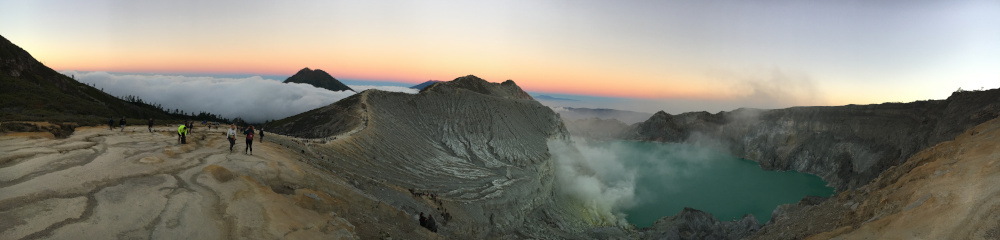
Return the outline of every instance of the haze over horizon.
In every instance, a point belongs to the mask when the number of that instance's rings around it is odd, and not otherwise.
[[[591,96],[590,102],[560,103],[651,112],[656,111],[732,110],[739,107],[776,108],[803,105],[838,105],[942,99],[957,89],[1000,88],[1000,27],[1000,1],[783,1],[632,1],[624,2],[576,1],[572,2],[502,1],[455,2],[447,1],[393,2],[308,1],[295,3],[259,1],[181,1],[159,2],[106,1],[0,1],[0,33],[57,71],[98,71],[127,73],[289,75],[302,68],[323,69],[339,79],[391,81],[416,84],[428,80],[448,80],[470,74],[495,82],[512,79],[528,92]]]

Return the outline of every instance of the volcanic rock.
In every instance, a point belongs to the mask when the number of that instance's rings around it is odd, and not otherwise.
[[[288,83],[302,83],[309,84],[316,87],[327,89],[333,91],[354,91],[354,90],[333,77],[325,71],[318,69],[312,70],[308,68],[304,68],[288,78],[283,82]]]
[[[888,103],[868,105],[853,105],[830,107],[798,107],[772,110],[742,109],[714,114],[703,112],[695,112],[673,115],[660,111],[643,123],[637,124],[623,134],[625,139],[670,142],[688,141],[694,138],[714,140],[726,144],[734,155],[758,162],[762,168],[773,170],[794,170],[818,175],[839,191],[857,188],[869,182],[889,167],[898,165],[918,151],[953,138],[967,129],[1000,115],[1000,88],[995,90],[956,92],[946,100],[931,100],[908,103]]]

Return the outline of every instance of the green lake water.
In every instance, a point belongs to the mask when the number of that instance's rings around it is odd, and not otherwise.
[[[796,203],[805,196],[817,196],[830,197],[834,192],[833,188],[827,187],[825,182],[817,176],[793,171],[766,171],[761,169],[757,163],[748,160],[740,159],[712,148],[683,144],[625,141],[597,143],[591,147],[606,148],[612,150],[625,169],[632,171],[635,175],[635,194],[633,203],[620,210],[627,214],[626,220],[638,227],[647,227],[661,217],[675,215],[686,206],[708,212],[723,221],[737,219],[748,213],[752,214],[762,223],[768,222],[772,212],[778,205]]]

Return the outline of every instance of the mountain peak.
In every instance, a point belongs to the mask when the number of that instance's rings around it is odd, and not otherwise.
[[[300,70],[295,74],[284,81],[286,83],[303,83],[312,85],[316,87],[327,89],[333,91],[348,91],[346,90],[355,91],[339,81],[323,70],[317,69],[314,70],[307,67]]]
[[[511,80],[507,80],[502,83],[492,83],[473,75],[466,75],[468,76],[459,77],[451,81],[433,84],[421,90],[421,92],[434,91],[438,91],[439,92],[451,89],[463,89],[472,91],[477,93],[507,98],[535,100],[531,96],[524,91]]]
[[[428,81],[421,83],[417,85],[412,86],[409,88],[420,90],[422,90],[427,87],[436,83],[442,82],[443,81],[435,80],[428,80]]]

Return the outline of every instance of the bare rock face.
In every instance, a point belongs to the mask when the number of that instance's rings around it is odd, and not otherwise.
[[[642,238],[646,239],[669,240],[692,239],[743,239],[755,233],[761,226],[753,215],[749,214],[738,220],[725,222],[721,222],[709,213],[690,208],[685,208],[680,212],[673,216],[665,217],[658,220],[651,226],[644,231]]]
[[[457,91],[461,89],[467,90],[486,95],[497,97],[512,99],[534,100],[530,95],[525,92],[511,80],[504,81],[503,83],[491,83],[472,75],[460,77],[452,81],[436,83],[429,86],[420,91],[421,93],[426,92],[435,92],[446,93],[449,91]]]
[[[869,184],[853,190],[843,192],[820,203],[806,199],[798,204],[779,207],[781,213],[749,239],[907,239],[914,238],[937,239],[995,239],[1000,236],[1000,204],[996,200],[1000,195],[1000,188],[993,183],[1000,181],[1000,169],[997,165],[1000,148],[1000,119],[994,119],[969,129],[953,139],[919,151],[902,164],[889,168]]]
[[[637,140],[672,142],[689,141],[693,139],[710,139],[728,145],[733,154],[759,163],[762,168],[777,170],[794,170],[818,175],[840,191],[857,188],[869,182],[889,167],[898,165],[918,151],[954,137],[971,127],[1000,115],[1000,89],[984,91],[957,92],[945,100],[933,100],[908,103],[888,103],[872,105],[854,105],[831,107],[800,107],[772,110],[742,109],[714,114],[697,112],[675,115],[659,112],[645,122],[637,124],[625,133],[623,138]]]
[[[487,82],[474,76],[466,76],[447,82],[436,83],[415,94],[368,90],[332,105],[274,122],[270,130],[280,134],[311,139],[286,144],[312,155],[311,163],[350,179],[358,188],[416,216],[419,211],[435,217],[441,235],[466,239],[483,239],[499,234],[506,236],[539,237],[559,232],[570,234],[563,237],[577,238],[589,230],[582,224],[568,222],[567,212],[559,208],[553,197],[553,166],[546,142],[551,139],[568,139],[568,134],[561,121],[551,109],[535,101],[512,81],[497,84]]]

